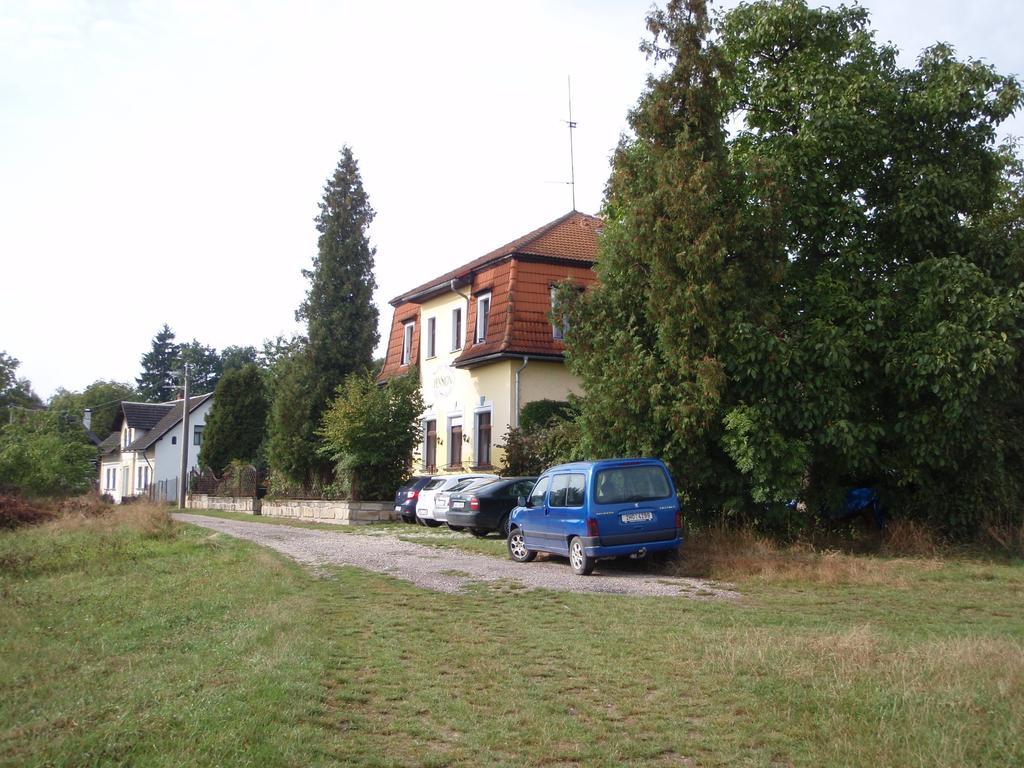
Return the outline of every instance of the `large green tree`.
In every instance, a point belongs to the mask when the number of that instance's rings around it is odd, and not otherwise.
[[[898,67],[894,48],[876,43],[862,8],[814,9],[799,0],[742,4],[710,25],[702,2],[691,0],[652,13],[650,51],[661,64],[631,117],[633,132],[617,151],[605,209],[607,223],[599,267],[603,285],[576,305],[570,359],[588,388],[582,416],[586,436],[599,452],[651,452],[666,456],[698,507],[711,514],[727,508],[762,517],[773,503],[799,496],[830,505],[845,486],[868,483],[882,489],[894,514],[925,513],[949,529],[967,531],[986,519],[1010,520],[1024,508],[1022,480],[1022,215],[1019,166],[1011,151],[996,144],[996,128],[1022,103],[1019,85],[981,62],[958,60],[946,45],[927,49],[912,69]]]
[[[269,405],[262,375],[256,365],[249,364],[239,368],[233,368],[223,375],[216,386],[213,404],[207,417],[200,460],[202,464],[219,474],[234,460],[255,463],[265,436]]]
[[[226,373],[231,370],[241,368],[250,364],[256,364],[260,355],[254,346],[243,346],[231,345],[224,348],[220,354],[220,368],[222,373]]]
[[[26,409],[37,409],[42,407],[42,401],[32,389],[31,383],[27,378],[17,376],[17,371],[20,365],[20,361],[0,350],[0,415],[5,421],[9,420],[9,412],[10,408]]]
[[[155,403],[164,402],[172,399],[178,391],[178,378],[180,371],[179,346],[175,342],[175,333],[165,323],[152,340],[151,349],[143,355],[141,362],[142,372],[136,380],[137,392],[143,401]]]
[[[190,343],[178,345],[177,354],[177,365],[179,369],[186,363],[189,367],[189,378],[190,396],[204,394],[214,391],[223,370],[221,357],[215,348],[203,344],[194,338]]]
[[[120,401],[137,398],[137,393],[129,384],[114,381],[98,380],[89,385],[81,392],[70,391],[60,388],[50,399],[48,407],[51,412],[58,413],[72,420],[81,420],[86,408],[91,410],[91,430],[103,439],[111,432],[114,419],[117,414]]]
[[[373,291],[376,285],[373,272],[375,250],[369,245],[367,230],[375,215],[362,184],[357,163],[350,148],[345,146],[334,172],[326,183],[316,224],[319,233],[318,250],[312,269],[302,271],[311,284],[295,317],[308,325],[304,353],[293,361],[290,380],[282,382],[282,391],[274,395],[294,399],[289,407],[275,405],[272,411],[270,460],[294,482],[328,479],[332,466],[307,441],[319,426],[321,418],[337,387],[348,375],[368,370],[372,362],[372,353],[378,339],[378,312],[373,302]],[[295,381],[294,374],[304,368],[309,378],[303,382]]]

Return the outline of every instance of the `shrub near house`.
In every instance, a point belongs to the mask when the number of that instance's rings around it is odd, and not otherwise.
[[[341,482],[350,497],[356,499],[389,499],[407,476],[411,466],[413,449],[420,442],[421,434],[418,419],[424,408],[416,371],[409,375],[395,378],[380,387],[372,375],[352,375],[338,389],[338,396],[330,405],[318,434],[323,440],[322,454],[335,463],[337,481]]]

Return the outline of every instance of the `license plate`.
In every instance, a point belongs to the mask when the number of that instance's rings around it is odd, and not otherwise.
[[[632,513],[621,514],[621,521],[624,523],[633,523],[650,521],[654,517],[653,512],[636,512]]]
[[[452,503],[452,508],[459,509],[460,509],[464,508],[465,504],[463,501],[456,501]]]
[[[402,511],[402,507],[400,506],[395,506],[394,511],[396,512],[400,512]]]

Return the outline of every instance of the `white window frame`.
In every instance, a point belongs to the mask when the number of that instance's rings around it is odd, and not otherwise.
[[[403,323],[403,343],[402,350],[401,365],[405,366],[409,365],[411,361],[413,338],[415,330],[415,320]]]
[[[553,340],[563,341],[568,330],[568,319],[564,319],[559,325],[552,322],[553,336]],[[553,285],[550,287],[551,309],[552,316],[556,311],[556,298],[557,286]],[[553,317],[552,320],[557,319]]]
[[[481,437],[480,428],[480,417],[483,413],[489,415],[490,421],[489,425],[491,436],[486,443],[488,455],[487,466],[493,466],[492,446],[494,425],[493,408],[489,407],[485,408],[479,408],[474,410],[474,433],[476,466],[485,466],[482,462],[481,449],[485,444]]]
[[[480,343],[486,340],[488,329],[489,331],[489,316],[491,308],[492,298],[492,294],[488,292],[477,296],[477,312],[475,330],[475,342]],[[483,310],[484,304],[486,304],[486,312]],[[481,327],[484,332],[481,334]]]
[[[205,428],[205,424],[195,424],[193,427],[193,446],[201,447],[203,434]]]
[[[446,433],[445,438],[447,445],[447,466],[453,466],[454,450],[454,443],[452,435],[454,427],[459,427],[461,432],[461,441],[465,443],[465,421],[464,416],[461,412],[449,415],[446,420]],[[465,465],[465,449],[460,447],[460,464]]]
[[[462,315],[462,306],[452,309],[452,341],[451,352],[459,351],[463,348],[465,328]]]
[[[436,317],[432,316],[426,319],[426,358],[429,359],[436,357]]]

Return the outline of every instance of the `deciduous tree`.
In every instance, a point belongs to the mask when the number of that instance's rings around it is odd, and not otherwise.
[[[949,530],[968,532],[987,519],[1019,521],[1024,504],[1024,391],[1021,356],[1024,333],[1024,222],[1019,161],[1010,148],[996,145],[996,128],[1022,103],[1020,86],[982,62],[957,60],[949,46],[933,46],[909,69],[898,67],[894,48],[876,43],[862,7],[810,8],[801,0],[745,3],[722,15],[713,30],[701,0],[674,1],[648,18],[653,40],[645,47],[659,66],[629,120],[633,131],[616,152],[604,210],[606,224],[598,267],[602,285],[574,303],[570,295],[569,361],[587,388],[579,423],[591,455],[652,453],[666,458],[697,508],[713,515],[732,510],[761,520],[773,504],[803,496],[814,510],[851,485],[876,485],[894,513],[927,515]]]
[[[323,440],[322,453],[335,464],[338,479],[346,485],[353,499],[390,499],[410,472],[413,450],[421,442],[422,434],[419,418],[424,408],[417,372],[413,371],[406,375],[391,379],[383,386],[378,385],[374,376],[368,373],[350,375],[337,390],[337,396],[326,413],[318,434]]]
[[[120,401],[134,399],[138,396],[135,390],[129,384],[113,381],[97,380],[80,392],[69,391],[62,388],[57,391],[48,403],[48,409],[52,412],[61,414],[73,421],[80,421],[87,407],[91,412],[91,430],[101,438],[105,438],[111,431]]]

